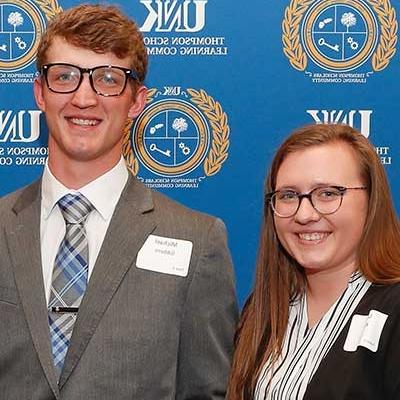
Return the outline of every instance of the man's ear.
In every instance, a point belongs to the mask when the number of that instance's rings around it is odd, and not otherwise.
[[[43,112],[45,112],[45,103],[43,95],[43,92],[42,81],[40,77],[36,77],[34,80],[34,88],[33,86],[34,91],[34,95],[38,108]]]
[[[129,110],[128,115],[130,119],[136,118],[143,110],[145,106],[147,98],[147,88],[142,85],[137,89],[136,93],[135,100]]]

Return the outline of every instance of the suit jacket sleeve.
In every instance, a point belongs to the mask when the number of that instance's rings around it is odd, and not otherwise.
[[[176,400],[213,400],[225,398],[226,387],[233,347],[233,338],[238,316],[231,259],[228,250],[224,224],[219,220],[215,220],[209,231],[195,270],[193,279],[188,290],[182,323],[179,351]]]

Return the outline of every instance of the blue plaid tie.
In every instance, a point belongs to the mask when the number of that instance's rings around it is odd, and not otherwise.
[[[88,247],[84,223],[87,217],[94,207],[82,194],[68,194],[59,200],[58,204],[66,223],[66,233],[57,253],[54,266],[49,306],[49,319],[50,333],[54,362],[57,372],[61,373],[76,318],[76,313],[79,307],[87,286],[88,268]]]

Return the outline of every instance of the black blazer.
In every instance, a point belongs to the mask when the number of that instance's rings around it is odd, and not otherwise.
[[[350,319],[314,375],[305,393],[304,400],[379,400],[400,399],[400,284],[383,286],[371,285],[353,314],[368,315],[371,310],[376,310],[389,315],[382,331],[377,352],[373,352],[366,348],[359,346],[355,352],[344,351],[343,347],[348,333],[352,318]]]

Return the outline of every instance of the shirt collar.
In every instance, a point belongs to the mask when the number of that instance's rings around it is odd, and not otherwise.
[[[122,191],[128,179],[129,174],[122,156],[120,161],[110,170],[93,181],[84,186],[78,190],[70,189],[66,187],[51,173],[50,169],[46,163],[42,179],[42,204],[43,216],[46,220],[50,215],[58,201],[65,195],[69,193],[81,193],[88,199],[99,213],[102,218],[106,220],[110,218],[120,197]]]

